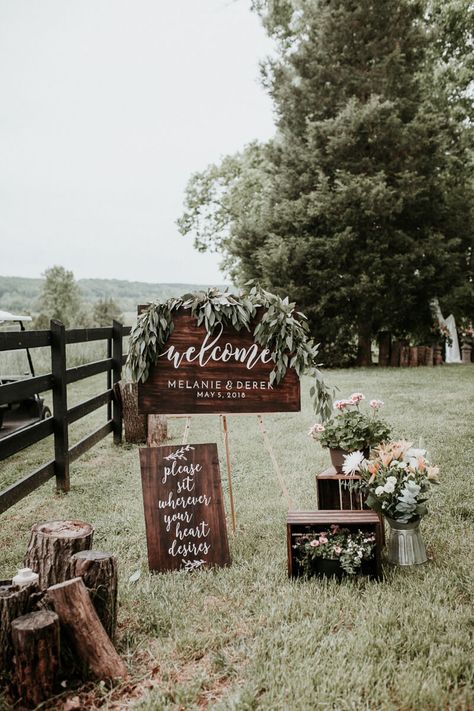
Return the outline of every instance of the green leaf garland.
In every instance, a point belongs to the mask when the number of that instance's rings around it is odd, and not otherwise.
[[[251,331],[253,321],[258,314],[259,318],[253,331],[254,340],[263,348],[271,350],[274,366],[269,376],[270,384],[280,383],[289,367],[294,368],[299,377],[305,372],[312,371],[314,383],[310,391],[316,413],[324,421],[330,416],[334,394],[325,383],[317,362],[318,348],[310,336],[306,317],[295,309],[295,304],[263,289],[257,285],[253,285],[248,292],[244,292],[237,296],[214,288],[151,304],[139,315],[130,337],[127,365],[135,382],[146,382],[150,369],[156,362],[173,331],[173,314],[180,308],[189,309],[198,326],[204,325],[207,332],[212,333],[218,325],[231,327],[238,331],[244,329]]]

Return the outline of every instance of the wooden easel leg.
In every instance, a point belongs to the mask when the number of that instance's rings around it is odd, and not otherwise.
[[[227,470],[228,478],[229,496],[233,531],[234,535],[236,531],[236,517],[233,494],[232,483],[232,471],[230,459],[229,439],[228,435],[227,420],[225,415],[221,415],[222,419],[226,457]]]
[[[189,432],[190,430],[191,417],[187,417],[183,434],[182,443],[183,445],[187,444]]]
[[[258,414],[257,418],[264,442],[266,448],[272,461],[274,468],[282,493],[286,500],[289,510],[291,511],[295,509],[294,503],[290,495],[274,453],[274,451],[264,424],[262,415]]]

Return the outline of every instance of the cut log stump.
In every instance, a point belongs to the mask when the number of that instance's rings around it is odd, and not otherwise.
[[[167,416],[150,414],[147,419],[147,446],[150,447],[158,446],[167,440],[168,436]]]
[[[10,674],[12,669],[12,660],[13,652],[11,634],[11,624],[14,619],[23,615],[29,611],[29,601],[32,594],[38,591],[38,587],[36,583],[22,587],[13,586],[10,581],[3,581],[4,584],[0,585],[0,677],[5,676]]]
[[[66,580],[69,576],[70,559],[76,552],[91,548],[94,529],[90,524],[75,520],[65,520],[40,523],[36,524],[32,527],[30,539],[25,559],[25,566],[30,568],[39,574],[39,586],[43,589]]]
[[[116,558],[111,554],[93,550],[85,550],[74,554],[71,559],[70,577],[81,577],[88,589],[93,604],[99,618],[105,630],[113,642],[115,638],[117,614],[117,595],[118,579]]]
[[[13,677],[13,685],[17,695],[24,705],[31,707],[35,707],[53,695],[59,664],[59,622],[58,617],[53,611],[44,610],[24,615],[14,620],[11,626],[12,640],[14,652]]]
[[[81,660],[91,676],[97,679],[110,679],[127,678],[126,666],[117,653],[110,639],[107,635],[94,608],[85,584],[81,578],[76,578],[52,586],[47,590],[46,598],[55,611],[73,646],[77,655]]]
[[[138,387],[136,383],[121,381],[114,388],[115,395],[119,397],[122,405],[125,439],[126,442],[139,444],[146,441],[147,421],[146,415],[138,413]]]

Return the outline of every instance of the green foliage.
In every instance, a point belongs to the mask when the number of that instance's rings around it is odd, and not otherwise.
[[[123,322],[123,316],[118,305],[114,299],[110,298],[104,298],[99,300],[94,304],[93,311],[93,317],[94,323],[98,326],[110,326],[113,320]]]
[[[48,328],[50,319],[56,319],[60,321],[67,327],[74,325],[83,325],[81,316],[83,313],[81,295],[72,271],[67,270],[61,266],[54,266],[43,272],[44,280],[39,299],[40,313],[35,322],[36,328]]]
[[[377,417],[376,413],[369,415],[356,410],[344,410],[325,423],[325,430],[321,433],[320,442],[323,447],[343,449],[347,451],[364,450],[374,447],[387,440],[390,435],[391,429],[387,423]]]
[[[274,102],[278,121],[277,136],[265,145],[254,144],[191,178],[186,195],[185,213],[179,224],[182,234],[193,234],[200,246],[222,250],[233,277],[242,284],[251,277],[277,294],[290,294],[307,315],[312,333],[320,341],[323,360],[341,363],[353,352],[354,337],[358,337],[360,355],[370,355],[370,340],[380,330],[390,330],[400,335],[430,323],[429,300],[435,296],[446,299],[456,290],[456,315],[465,313],[473,299],[472,237],[474,230],[472,163],[472,127],[468,111],[473,95],[465,93],[472,75],[463,71],[457,83],[455,69],[472,60],[472,6],[466,2],[418,2],[391,0],[349,3],[344,0],[301,0],[297,2],[255,0],[254,5],[278,45],[278,54],[266,63],[263,80]]]
[[[256,286],[251,286],[250,290],[237,296],[214,289],[169,299],[163,303],[152,303],[139,316],[130,337],[127,365],[137,383],[146,381],[151,367],[163,351],[174,327],[172,314],[180,308],[189,309],[198,326],[203,325],[208,333],[212,333],[217,325],[229,326],[238,331],[242,329],[251,330],[256,343],[270,350],[275,364],[270,374],[270,384],[280,383],[288,368],[294,368],[299,376],[310,369],[314,374],[314,384],[310,392],[315,401],[315,410],[324,420],[330,413],[333,394],[325,384],[317,363],[318,347],[310,338],[305,315],[295,310],[295,304],[290,302],[287,297],[283,299]]]
[[[341,528],[337,525],[332,525],[327,531],[319,532],[309,532],[300,536],[294,546],[298,560],[306,574],[310,575],[315,572],[314,565],[319,558],[339,561],[344,572],[349,575],[354,575],[360,572],[362,561],[373,559],[375,547],[375,535],[358,530],[352,532],[348,529]]]

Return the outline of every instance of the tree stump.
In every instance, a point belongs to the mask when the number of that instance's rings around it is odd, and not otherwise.
[[[46,598],[54,609],[73,646],[76,653],[90,674],[97,679],[108,679],[127,678],[126,666],[117,653],[111,641],[105,631],[95,610],[84,582],[81,578],[75,578],[50,587],[47,591]]]
[[[395,341],[392,345],[391,351],[390,362],[391,367],[398,367],[400,364],[400,354],[401,346],[400,341]]]
[[[166,416],[160,415],[148,415],[147,424],[147,446],[150,447],[158,446],[167,440],[168,435],[167,424],[167,420]]]
[[[379,355],[378,362],[379,366],[386,367],[390,365],[391,351],[391,331],[381,331],[378,336],[379,348]]]
[[[42,610],[24,615],[14,620],[11,626],[11,630],[14,653],[14,662],[13,683],[19,699],[27,706],[34,707],[51,697],[53,693],[59,664],[59,618],[54,612],[47,610]]]
[[[425,365],[425,361],[426,347],[424,346],[418,346],[417,349],[417,354],[418,366],[423,366]]]
[[[410,349],[409,347],[405,345],[401,345],[400,350],[400,366],[402,367],[406,367],[409,365],[409,361]]]
[[[131,443],[142,443],[146,441],[147,425],[147,416],[138,412],[138,387],[136,383],[120,381],[115,389],[115,394],[121,398],[124,427],[124,431],[125,441]]]
[[[70,559],[73,554],[79,551],[91,548],[94,529],[90,524],[75,520],[55,521],[36,524],[32,527],[30,540],[25,558],[25,566],[30,568],[39,574],[39,586],[43,589],[57,583],[62,582],[68,578]]]
[[[408,363],[409,367],[417,367],[418,365],[418,347],[416,346],[412,346],[410,347],[409,348],[409,361]]]
[[[117,614],[117,592],[118,580],[116,558],[111,554],[93,550],[86,550],[74,554],[71,559],[70,573],[71,577],[81,577],[88,589],[93,604],[99,618],[105,630],[113,642],[115,638]]]
[[[14,619],[23,615],[29,611],[29,597],[39,589],[36,583],[22,587],[13,586],[10,581],[5,581],[7,584],[0,585],[0,677],[10,673],[11,669],[13,652],[11,636],[11,624]]]

